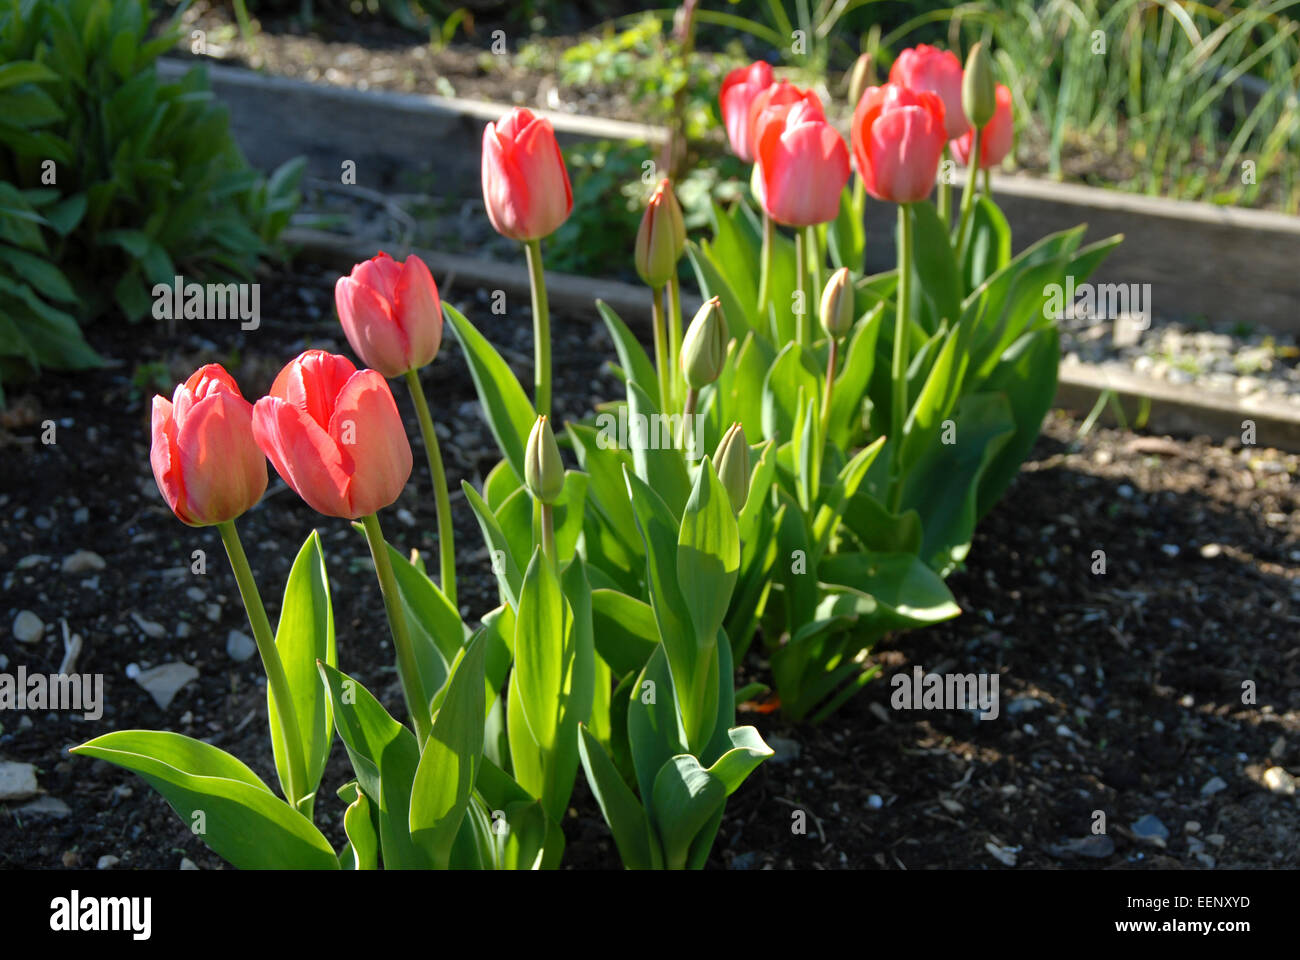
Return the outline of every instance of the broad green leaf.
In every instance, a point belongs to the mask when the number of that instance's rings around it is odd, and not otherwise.
[[[629,407],[629,438],[636,475],[657,492],[677,519],[690,493],[691,483],[684,464],[679,443],[683,420],[681,413],[662,415],[646,393],[636,382],[629,382],[627,386]]]
[[[655,778],[662,766],[674,756],[686,752],[685,741],[664,649],[661,644],[631,685],[627,702],[627,721],[628,743],[639,792],[642,798],[651,797]]]
[[[611,589],[597,589],[592,591],[593,626],[596,650],[618,677],[640,671],[659,643],[658,630],[653,609],[650,605],[639,599]]]
[[[201,824],[203,829],[195,831],[213,851],[239,869],[339,869],[339,861],[326,839],[309,820],[278,797],[240,761],[216,747],[179,734],[159,731],[128,730],[111,732],[72,749],[73,753],[100,759],[136,773],[162,795],[189,828]]]
[[[583,725],[580,729],[579,747],[583,766],[592,792],[612,833],[623,864],[627,869],[653,869],[661,864],[656,862],[657,844],[651,833],[649,821],[645,811],[619,773],[598,740]]]
[[[313,795],[319,785],[333,742],[333,713],[317,664],[320,660],[332,667],[337,665],[334,625],[329,586],[319,534],[313,529],[296,557],[285,588],[275,642],[285,672],[302,742],[300,749],[305,760],[308,782],[303,785],[303,798]],[[268,683],[267,694],[270,728],[276,766],[281,784],[288,784],[288,761],[275,697]],[[303,811],[311,816],[310,805]]]
[[[707,771],[723,783],[727,796],[731,795],[763,760],[774,755],[774,751],[765,743],[757,730],[751,726],[733,727],[726,732],[733,748],[724,753]]]
[[[701,241],[698,245],[694,242],[687,242],[687,253],[695,273],[701,293],[706,299],[718,297],[731,334],[735,338],[742,338],[752,325],[752,318],[756,317],[757,301],[745,301],[728,281],[725,270],[708,241]]]
[[[845,449],[866,426],[864,422],[864,402],[869,412],[870,402],[865,395],[874,368],[877,340],[885,312],[881,303],[856,324],[849,338],[843,361],[832,391],[830,427],[827,442]]]
[[[478,521],[491,558],[492,568],[501,590],[510,606],[517,609],[522,578],[510,549],[510,544],[492,511],[468,482],[462,480],[462,489]]]
[[[801,390],[805,397],[819,397],[821,393],[821,372],[812,351],[791,340],[780,352],[765,376],[762,395],[762,436],[783,443],[792,439],[800,414],[799,397]]]
[[[484,658],[487,644],[481,635],[465,649],[448,682],[448,689],[421,754],[412,789],[409,818],[412,840],[425,847],[436,866],[445,867],[450,857],[451,848],[461,824],[482,757],[486,706],[484,688]]]
[[[662,406],[655,369],[645,350],[614,310],[599,298],[596,302],[597,309],[605,323],[615,347],[622,368],[627,378],[641,385],[656,407]]]
[[[692,843],[707,823],[725,803],[727,792],[724,783],[702,767],[694,756],[680,755],[673,758],[662,767],[655,780],[651,804],[651,817],[661,841],[666,869],[686,869]]]
[[[1012,238],[1009,224],[999,208],[988,196],[980,194],[976,199],[972,214],[970,241],[963,266],[963,277],[966,290],[973,290],[1010,261]]]
[[[697,475],[695,484],[683,514],[677,545],[676,575],[694,630],[693,640],[700,655],[707,656],[725,616],[739,572],[740,554],[739,530],[728,494],[717,476],[710,459],[706,457]],[[714,711],[702,706],[702,699],[710,692],[697,686],[694,691],[696,715],[701,720],[712,717]],[[692,678],[697,685],[702,682],[698,676]]]
[[[447,320],[465,355],[488,425],[502,453],[518,477],[524,477],[524,454],[527,438],[537,418],[537,414],[511,369],[492,346],[461,313],[445,302],[443,307]]]
[[[533,554],[524,578],[517,618],[515,640],[515,674],[518,680],[521,706],[534,740],[545,750],[553,749],[558,735],[560,707],[569,665],[565,660],[566,647],[573,629],[573,612],[561,589],[560,581],[551,564],[538,547]]]
[[[915,292],[921,295],[914,300],[918,307],[922,298],[929,303],[933,323],[926,328],[933,333],[944,319],[953,325],[960,316],[962,292],[958,266],[948,233],[934,206],[927,202],[906,204],[906,210],[912,221],[913,283]]]
[[[375,870],[378,866],[379,840],[374,828],[369,800],[366,794],[358,790],[355,799],[344,812],[344,827],[348,840],[348,846],[351,856],[350,869],[361,870]]]

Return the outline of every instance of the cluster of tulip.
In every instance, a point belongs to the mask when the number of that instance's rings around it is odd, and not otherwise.
[[[767,645],[779,704],[794,718],[826,716],[873,675],[864,655],[884,633],[926,625],[959,613],[942,579],[965,557],[976,520],[1000,496],[1032,443],[1054,391],[1059,342],[1043,307],[1044,287],[1068,273],[1085,277],[1117,241],[1079,248],[1082,228],[1046,238],[1012,259],[1007,223],[971,171],[958,224],[928,202],[943,151],[996,164],[1009,147],[1010,103],[977,46],[964,71],[953,54],[922,47],[900,55],[887,85],[860,90],[849,147],[826,119],[819,99],[756,64],[725,79],[720,104],[733,151],[754,163],[752,191],[759,208],[715,209],[713,241],[690,242],[670,182],[662,180],[647,204],[633,256],[653,302],[654,360],[606,303],[596,304],[616,346],[627,398],[562,431],[580,469],[566,469],[552,424],[549,317],[540,242],[568,217],[574,201],[550,123],[518,108],[483,132],[482,195],[493,227],[524,245],[532,281],[535,358],[532,400],[498,352],[439,292],[423,261],[376,256],[337,281],[335,305],[350,345],[370,370],[323,351],[307,351],[282,370],[267,396],[250,406],[225,370],[208,365],[154,404],[152,462],[159,489],[183,523],[219,527],[267,673],[270,732],[283,801],[244,764],[218,748],[171,732],[115,731],[75,749],[138,772],[168,800],[217,853],[240,867],[532,868],[557,866],[563,853],[562,820],[581,765],[627,868],[700,868],[708,857],[728,797],[771,751],[753,727],[735,725],[736,704],[768,688],[734,689],[734,664],[758,635]],[[385,604],[410,726],[397,722],[362,685],[339,670],[324,558],[314,531],[292,565],[277,630],[273,633],[233,524],[266,490],[266,460],[315,511],[355,521],[367,538]],[[445,321],[460,345],[503,460],[466,497],[487,545],[502,601],[472,629],[458,614],[450,504],[435,431],[418,375],[440,348]],[[403,377],[412,391],[433,479],[441,561],[438,580],[384,541],[377,514],[396,500],[412,473],[412,452],[386,379]],[[316,793],[337,730],[356,774],[341,790],[347,845],[336,853],[313,823]],[[862,276],[864,195],[899,205],[898,268]],[[707,300],[683,332],[678,272],[686,255]],[[596,425],[613,411],[644,427],[612,445]],[[775,226],[796,228],[793,244]]]

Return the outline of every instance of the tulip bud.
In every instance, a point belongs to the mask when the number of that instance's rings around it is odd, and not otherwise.
[[[875,85],[875,74],[873,61],[870,53],[862,53],[855,62],[849,77],[848,93],[850,105],[856,108],[857,103],[861,100],[863,94],[868,87]]]
[[[525,483],[530,493],[542,504],[552,504],[559,496],[564,486],[564,468],[553,432],[546,416],[539,416],[530,433],[525,450]]]
[[[714,297],[704,303],[691,322],[682,341],[680,359],[681,367],[688,387],[695,390],[715,381],[721,373],[725,359],[729,333],[719,298]]]
[[[837,338],[844,336],[852,327],[855,317],[854,293],[849,269],[841,267],[832,274],[823,291],[820,303],[820,318],[822,326],[830,337]]]
[[[720,481],[727,492],[734,510],[738,515],[743,508],[748,496],[750,477],[749,449],[741,424],[733,423],[722,439],[714,455],[714,464]]]
[[[672,189],[671,182],[665,178],[659,184],[648,202],[637,236],[635,252],[635,265],[640,278],[651,288],[661,288],[670,281],[685,249],[686,235],[683,213]]]
[[[962,85],[962,105],[968,119],[975,128],[983,128],[993,116],[996,106],[996,90],[989,53],[983,42],[978,42],[971,49],[966,62]]]

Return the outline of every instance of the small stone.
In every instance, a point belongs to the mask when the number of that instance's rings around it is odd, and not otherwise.
[[[62,572],[72,574],[97,571],[105,569],[107,565],[105,560],[99,554],[86,550],[79,550],[63,559],[62,566]]]
[[[1285,754],[1287,744],[1284,736],[1279,735],[1273,743],[1270,749],[1269,754],[1271,758],[1276,760],[1281,758]]]
[[[85,507],[81,507],[74,511],[73,518],[75,524],[84,524],[88,522],[89,518],[89,509]]]
[[[777,737],[770,737],[766,740],[775,753],[769,762],[776,764],[782,764],[790,762],[799,758],[802,749],[798,742],[787,738]]]
[[[58,819],[66,818],[71,812],[67,804],[57,798],[49,796],[42,796],[18,808],[15,812],[21,815],[36,816],[46,816]]]
[[[184,639],[189,637],[192,631],[190,624],[186,621],[179,621],[175,630],[175,636],[179,639]]]
[[[1200,554],[1203,558],[1210,559],[1218,557],[1222,552],[1222,545],[1215,543],[1204,544],[1200,549]]]
[[[141,673],[141,669],[136,663],[132,662],[127,665],[124,671],[125,674],[128,679],[135,679],[139,677]]]
[[[145,620],[138,613],[132,613],[131,617],[142,632],[151,639],[160,640],[166,637],[166,629],[160,624],[154,621]]]
[[[179,662],[171,662],[141,672],[133,679],[151,695],[162,710],[167,710],[178,691],[187,684],[199,676],[199,671],[191,665]]]
[[[1197,821],[1189,821],[1184,824],[1184,829],[1186,833],[1193,834],[1199,833],[1202,827],[1202,825]]]
[[[1296,794],[1296,779],[1282,767],[1275,766],[1267,769],[1262,776],[1264,784],[1272,793],[1290,796]]]
[[[1006,866],[1011,867],[1016,866],[1018,848],[1004,847],[1000,847],[990,841],[985,843],[985,848],[993,857]]]
[[[1226,839],[1224,835],[1217,833],[1206,835],[1206,842],[1214,846],[1219,847],[1224,846]]]
[[[1174,558],[1179,557],[1180,550],[1179,546],[1172,544],[1163,544],[1160,549],[1167,557]]]
[[[36,614],[29,610],[22,610],[17,615],[13,624],[13,636],[19,643],[32,644],[39,642],[44,635],[45,625]]]
[[[883,808],[883,801],[879,794],[872,794],[868,797],[866,806],[870,809],[877,810]]]
[[[883,705],[877,702],[872,702],[869,706],[869,711],[882,723],[887,724],[891,722],[891,718],[888,712]]]
[[[1010,714],[1017,714],[1034,710],[1039,708],[1043,705],[1039,700],[1029,697],[1020,697],[1013,700],[1008,706],[1006,711]]]
[[[1213,869],[1216,865],[1216,861],[1214,857],[1206,853],[1200,852],[1196,852],[1194,855],[1199,862],[1208,869]]]
[[[237,662],[244,662],[252,658],[257,651],[255,642],[245,634],[236,630],[231,630],[228,634],[226,649],[228,656]]]
[[[78,866],[80,859],[79,855],[76,851],[70,850],[64,852],[61,857],[61,861],[64,867],[71,869]]]
[[[37,554],[26,555],[15,565],[15,569],[20,571],[30,569],[48,562],[50,558],[48,556]]]
[[[205,608],[205,615],[208,620],[215,623],[221,619],[222,610],[220,604],[214,603],[208,603]]]
[[[407,508],[399,508],[396,512],[396,516],[399,522],[408,527],[414,527],[418,523],[416,518]]]
[[[179,869],[183,871],[188,870],[196,871],[200,869],[193,861],[186,857],[182,859]]]
[[[96,870],[106,870],[111,869],[119,863],[120,859],[113,855],[103,855],[98,860],[96,866]]]
[[[1141,839],[1165,841],[1169,835],[1168,829],[1158,818],[1151,814],[1147,814],[1131,825],[1132,832]]]
[[[23,800],[36,795],[38,790],[34,764],[4,761],[0,763],[0,801]]]
[[[1113,839],[1106,835],[1089,835],[1089,836],[1070,840],[1058,845],[1048,845],[1047,850],[1051,855],[1059,858],[1082,857],[1101,859],[1111,856],[1114,852],[1115,848]]]
[[[185,594],[188,599],[196,603],[201,603],[205,601],[206,597],[204,591],[197,587],[191,586],[186,589]]]
[[[1201,792],[1203,796],[1211,796],[1227,788],[1227,783],[1220,777],[1216,776],[1211,779],[1202,787]]]

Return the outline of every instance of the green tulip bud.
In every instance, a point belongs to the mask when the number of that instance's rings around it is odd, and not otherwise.
[[[660,182],[649,201],[638,231],[635,250],[635,265],[640,278],[651,288],[661,288],[670,281],[685,250],[686,234],[683,213],[667,178]]]
[[[734,512],[739,514],[743,508],[748,496],[750,480],[750,467],[749,448],[741,424],[733,423],[722,439],[714,455],[713,461],[720,481],[728,493]]]
[[[873,61],[870,53],[862,53],[855,62],[849,76],[848,86],[849,106],[855,110],[867,88],[875,85],[875,74]]]
[[[704,303],[691,322],[685,334],[681,345],[680,364],[688,387],[697,390],[717,379],[722,370],[726,355],[729,333],[719,298],[714,297]]]
[[[564,485],[564,469],[557,443],[547,418],[543,415],[538,417],[529,435],[525,453],[525,483],[531,495],[543,504],[551,504],[559,497]]]
[[[841,267],[832,274],[823,291],[820,303],[820,321],[827,334],[833,338],[844,337],[852,327],[855,319],[855,300],[851,277],[849,269]]]
[[[982,129],[992,118],[996,108],[996,88],[990,55],[983,42],[978,42],[971,48],[965,64],[962,85],[962,100],[963,108],[968,120],[974,127]]]

